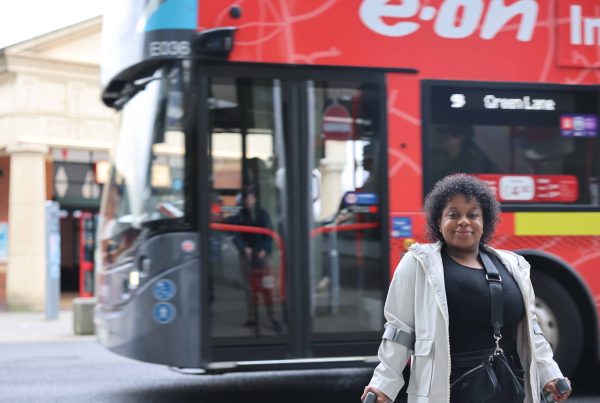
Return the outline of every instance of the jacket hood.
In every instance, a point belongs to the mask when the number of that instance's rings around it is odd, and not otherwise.
[[[492,253],[500,259],[508,269],[515,268],[527,272],[529,272],[530,266],[528,262],[521,256],[513,252],[509,251],[496,249],[487,245],[483,245],[483,247],[488,253]],[[432,253],[440,253],[443,245],[444,244],[440,241],[433,243],[415,243],[409,247],[409,252],[410,251],[422,259],[428,256]]]
[[[433,243],[423,243],[425,244],[417,243],[412,244],[409,248],[409,251],[420,257],[424,257],[428,255],[433,252],[440,252],[443,245],[444,244],[440,241]]]

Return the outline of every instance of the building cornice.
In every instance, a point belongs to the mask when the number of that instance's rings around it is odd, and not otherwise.
[[[52,32],[43,34],[6,47],[0,51],[6,54],[12,54],[30,51],[39,51],[52,45],[62,44],[71,41],[74,37],[78,37],[98,31],[101,29],[102,21],[102,16],[98,16],[57,30]]]
[[[79,23],[8,46],[0,50],[0,73],[13,72],[18,73],[41,74],[66,77],[89,78],[99,81],[99,63],[93,60],[75,59],[71,58],[69,53],[56,53],[54,50],[70,43],[78,41],[83,38],[99,35],[101,31],[102,17],[100,16]]]
[[[42,146],[40,147],[56,148],[79,149],[89,151],[102,151],[109,152],[112,146],[112,143],[108,142],[89,140],[78,140],[54,138],[23,137],[22,137],[20,137],[18,141],[20,143]],[[9,148],[10,146],[5,147]]]
[[[41,74],[73,79],[74,78],[89,80],[93,80],[99,83],[99,74],[100,70],[98,65],[93,63],[77,62],[59,60],[29,52],[23,52],[18,54],[4,55],[5,72],[36,74]],[[0,69],[2,64],[0,61]]]

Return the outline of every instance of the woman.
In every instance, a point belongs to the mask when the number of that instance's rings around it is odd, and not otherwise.
[[[530,266],[522,257],[511,252],[493,249],[483,244],[492,238],[499,217],[500,209],[492,191],[484,182],[472,176],[458,174],[446,177],[437,183],[425,200],[425,209],[428,237],[436,243],[413,245],[399,263],[390,286],[385,306],[386,328],[379,350],[380,363],[362,397],[369,392],[376,394],[378,403],[392,402],[404,384],[402,371],[412,353],[411,374],[407,390],[409,402],[445,402],[460,403],[456,397],[451,395],[450,383],[470,369],[469,365],[461,365],[467,355],[481,359],[481,352],[493,351],[496,344],[490,321],[490,292],[479,250],[488,255],[502,278],[502,299],[504,308],[501,346],[515,374],[524,374],[525,403],[539,403],[542,388],[552,393],[555,401],[561,402],[567,399],[570,393],[559,394],[556,384],[562,374],[552,357],[551,348],[543,336],[534,311],[534,295],[529,276]]]

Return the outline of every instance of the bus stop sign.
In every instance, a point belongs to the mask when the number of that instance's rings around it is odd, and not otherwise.
[[[353,123],[352,118],[347,108],[338,104],[334,104],[327,107],[323,113],[322,130],[323,136],[325,140],[350,140],[353,136]]]

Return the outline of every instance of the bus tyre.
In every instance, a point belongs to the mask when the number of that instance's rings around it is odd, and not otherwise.
[[[583,322],[573,298],[557,280],[543,273],[533,271],[531,275],[536,297],[535,305],[539,323],[545,337],[551,345],[554,353],[554,358],[565,375],[572,374],[578,365],[583,347]]]

